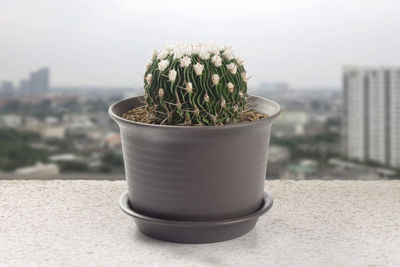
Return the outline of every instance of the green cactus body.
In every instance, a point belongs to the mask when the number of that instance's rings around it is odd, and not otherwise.
[[[237,122],[246,107],[247,81],[245,70],[240,59],[234,57],[231,49],[220,49],[214,46],[200,44],[196,45],[186,45],[185,49],[179,48],[164,50],[160,53],[156,52],[147,67],[144,80],[146,110],[159,124],[178,125],[222,125]]]

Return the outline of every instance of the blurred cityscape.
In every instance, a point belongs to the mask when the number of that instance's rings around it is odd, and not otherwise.
[[[396,70],[393,70],[392,81],[385,70],[358,68],[343,71],[344,88],[316,88],[292,89],[286,82],[262,82],[257,88],[249,89],[249,93],[276,100],[282,107],[282,115],[273,126],[268,161],[267,179],[391,179],[400,177],[400,78],[394,80]],[[0,89],[0,179],[24,178],[29,179],[124,179],[124,174],[120,135],[117,125],[108,117],[107,110],[110,104],[118,100],[140,94],[141,88],[50,87],[50,69],[41,68],[20,81],[17,85],[9,81],[2,81]],[[387,109],[387,105],[373,103],[373,99],[398,99],[389,106],[393,109]],[[373,79],[377,79],[376,85],[372,86]],[[370,115],[374,121],[369,122]]]

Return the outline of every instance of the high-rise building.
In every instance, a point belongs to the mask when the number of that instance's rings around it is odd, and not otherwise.
[[[14,87],[13,82],[9,81],[4,81],[3,83],[2,81],[2,86],[0,88],[0,96],[3,97],[10,97],[14,96]]]
[[[349,158],[364,161],[375,162],[384,165],[400,168],[400,67],[383,67],[379,68],[369,67],[348,66],[343,68],[343,87],[344,107],[343,126],[342,130],[343,154]]]
[[[49,69],[47,68],[42,68],[35,72],[31,72],[30,76],[29,85],[29,93],[32,94],[40,94],[47,93],[49,90]]]
[[[30,87],[29,80],[25,79],[21,79],[19,85],[19,92],[22,94],[28,94],[29,92]]]

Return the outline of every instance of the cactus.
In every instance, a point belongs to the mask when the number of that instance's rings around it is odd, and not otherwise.
[[[144,78],[144,84],[146,109],[150,116],[160,124],[177,125],[223,125],[238,122],[241,114],[246,109],[247,81],[246,73],[242,61],[239,57],[235,57],[230,47],[220,48],[214,45],[200,44],[180,44],[173,46],[165,46],[161,52],[154,51],[152,59],[146,67],[146,72]]]

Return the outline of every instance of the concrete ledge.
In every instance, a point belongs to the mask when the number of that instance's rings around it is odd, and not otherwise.
[[[255,229],[244,237],[235,240],[219,243],[199,245],[174,244],[151,239],[138,232],[132,219],[120,211],[118,205],[118,198],[127,189],[124,181],[39,181],[8,180],[0,182],[0,266],[62,265],[71,266],[250,266],[363,266],[367,265],[378,266],[388,265],[400,266],[400,181],[268,181],[265,186],[274,198],[274,205],[270,211],[260,219]]]

